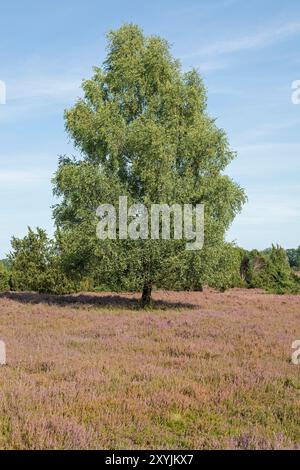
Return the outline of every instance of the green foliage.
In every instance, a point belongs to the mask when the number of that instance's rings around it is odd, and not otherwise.
[[[241,265],[243,257],[243,250],[236,246],[231,244],[226,243],[223,247],[220,247],[220,254],[218,260],[218,262],[212,275],[213,280],[212,282],[208,282],[211,286],[223,291],[230,288],[239,287],[245,287],[245,283],[241,276]]]
[[[300,246],[296,249],[290,249],[286,250],[287,255],[288,257],[289,263],[292,268],[296,270],[300,270]]]
[[[243,287],[244,285],[240,275],[240,269],[242,258],[242,250],[234,245],[229,243],[221,243],[219,244],[213,244],[210,246],[207,244],[206,248],[199,253],[195,252],[186,253],[183,251],[180,255],[180,262],[175,263],[180,268],[173,270],[174,263],[169,263],[168,269],[164,269],[164,279],[161,279],[160,287],[172,290],[202,290],[203,286],[208,285],[222,291],[234,287]]]
[[[261,288],[273,293],[283,294],[286,293],[300,293],[300,279],[295,275],[291,269],[286,252],[284,249],[278,246],[272,246],[272,248],[263,252],[259,252],[255,250],[245,254],[242,263],[242,272],[248,286],[254,288]]]
[[[0,292],[1,292],[9,290],[10,286],[9,285],[10,274],[3,262],[0,262]]]
[[[95,68],[94,76],[83,83],[84,97],[65,113],[66,129],[81,153],[82,160],[61,159],[54,181],[54,192],[61,199],[54,211],[64,271],[77,282],[86,277],[92,279],[95,286],[104,285],[114,289],[143,289],[150,293],[153,285],[161,286],[174,280],[174,285],[201,288],[203,283],[230,286],[232,273],[220,268],[224,265],[224,250],[230,252],[230,265],[236,263],[234,254],[224,240],[224,234],[245,201],[244,191],[223,173],[225,169],[235,156],[229,147],[225,132],[217,127],[214,120],[206,113],[206,92],[197,70],[182,73],[178,62],[172,57],[167,42],[158,37],[145,37],[140,28],[134,25],[125,25],[108,35],[108,54],[102,68]],[[105,203],[117,205],[119,196],[128,196],[130,203],[141,202],[149,208],[151,203],[205,204],[205,245],[203,250],[192,253],[186,252],[184,241],[135,241],[129,240],[101,241],[96,238],[96,207]]]
[[[35,232],[29,227],[28,233],[23,239],[13,238],[11,243],[13,251],[10,253],[9,260],[11,267],[11,286],[13,290],[27,291],[35,291],[43,293],[50,293],[61,294],[71,292],[74,288],[63,273],[60,264],[60,259],[57,252],[57,249],[53,241],[49,240],[45,231],[39,228]]]
[[[10,263],[8,258],[3,258],[5,259],[0,260],[0,264],[2,264],[9,272],[11,268]]]

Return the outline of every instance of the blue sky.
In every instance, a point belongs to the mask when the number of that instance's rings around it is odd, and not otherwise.
[[[196,66],[203,75],[208,91],[208,105],[210,114],[217,118],[218,125],[227,131],[232,148],[238,152],[238,158],[232,163],[227,172],[246,189],[249,200],[242,213],[234,222],[227,238],[247,248],[264,248],[273,242],[288,247],[298,246],[300,242],[300,105],[291,104],[292,82],[300,79],[300,1],[255,0],[248,2],[241,0],[171,0],[133,1],[59,0],[12,0],[1,4],[0,25],[0,80],[5,81],[7,88],[7,104],[0,106],[0,257],[9,252],[11,235],[24,236],[28,225],[45,227],[52,235],[51,206],[54,202],[50,180],[57,166],[58,154],[76,154],[64,130],[63,112],[80,94],[81,79],[90,77],[92,65],[100,65],[105,56],[105,33],[125,22],[133,22],[142,26],[146,34],[159,34],[170,41],[174,55],[180,59],[185,70]]]

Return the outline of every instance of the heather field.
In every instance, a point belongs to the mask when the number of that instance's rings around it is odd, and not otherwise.
[[[232,290],[222,294],[206,290],[202,293],[180,293],[160,292],[154,293],[155,307],[150,311],[138,310],[135,295],[83,294],[77,296],[59,297],[34,294],[2,294],[0,300],[0,338],[7,343],[8,365],[0,368],[0,449],[219,449],[263,449],[300,448],[300,366],[291,365],[292,342],[300,337],[300,296],[282,296],[268,295],[256,290]]]

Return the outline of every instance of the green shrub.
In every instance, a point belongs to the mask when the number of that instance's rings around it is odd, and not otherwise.
[[[264,289],[269,292],[280,294],[291,293],[300,293],[300,280],[294,273],[290,266],[288,258],[285,250],[278,246],[272,246],[272,248],[263,252],[261,252],[254,250],[245,254],[242,260],[241,267],[242,276],[249,287],[254,288],[259,288]]]
[[[1,261],[0,266],[0,292],[1,292],[9,290],[9,284],[10,274],[8,270],[3,264]]]
[[[60,258],[57,252],[57,247],[53,241],[48,239],[46,232],[38,227],[36,233],[29,227],[27,236],[22,239],[13,238],[11,243],[13,250],[9,256],[9,260],[11,264],[11,286],[13,290],[26,291],[34,291],[42,293],[64,294],[73,292],[76,286],[66,277],[61,268]]]
[[[290,266],[295,270],[295,271],[300,270],[300,246],[296,249],[290,249],[286,250]]]

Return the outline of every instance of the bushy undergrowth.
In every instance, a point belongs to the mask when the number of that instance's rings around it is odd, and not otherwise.
[[[286,251],[290,266],[296,271],[299,271],[300,269],[300,245],[298,248],[294,249],[287,249]]]
[[[0,292],[6,291],[9,290],[9,279],[10,277],[9,272],[5,266],[0,262]]]
[[[23,239],[13,238],[12,243],[13,250],[9,256],[9,260],[11,265],[10,280],[11,289],[22,291],[34,291],[42,293],[64,294],[74,292],[75,286],[67,277],[63,271],[60,261],[60,257],[54,242],[48,238],[46,232],[39,228],[35,232],[29,228],[28,233]]]
[[[260,288],[272,293],[282,294],[289,293],[295,294],[300,293],[300,279],[290,265],[288,254],[283,248],[276,246],[261,252],[257,250],[249,251],[244,250],[230,243],[223,243],[217,252],[215,246],[211,251],[207,249],[200,258],[194,256],[191,252],[181,257],[180,263],[176,262],[180,269],[164,268],[165,275],[160,283],[156,283],[155,288],[160,289],[183,291],[201,291],[203,287],[207,285],[222,291],[235,287]],[[51,240],[47,237],[46,232],[38,228],[36,232],[30,229],[23,239],[12,238],[12,251],[5,265],[0,262],[0,291],[10,290],[29,291],[34,291],[42,293],[66,294],[78,291],[138,291],[142,288],[139,279],[134,270],[129,270],[121,279],[117,274],[117,267],[115,266],[116,275],[107,278],[101,282],[96,269],[94,278],[77,269],[73,273],[64,266],[63,246],[59,244],[59,239]],[[187,282],[186,269],[193,273],[192,282]]]
[[[272,248],[263,252],[260,252],[256,250],[249,252],[245,252],[241,266],[241,275],[245,281],[247,286],[251,288],[262,288],[269,292],[280,294],[289,293],[300,293],[300,280],[291,269],[287,255],[285,250],[278,246],[272,246]]]

